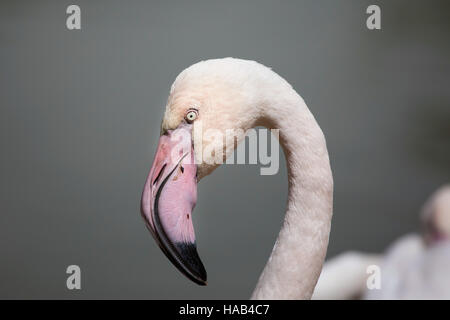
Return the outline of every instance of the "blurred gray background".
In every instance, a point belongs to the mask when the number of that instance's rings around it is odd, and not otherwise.
[[[450,179],[450,1],[440,1],[138,1],[3,1],[0,9],[0,298],[208,298],[248,298],[271,251],[284,215],[287,193],[287,180],[284,162],[276,176],[260,176],[258,165],[223,166],[199,184],[199,198],[194,216],[199,251],[208,272],[208,287],[198,287],[179,273],[164,256],[146,229],[139,212],[140,195],[156,148],[159,127],[170,85],[178,73],[191,64],[204,59],[230,56],[256,60],[271,67],[290,82],[304,98],[327,136],[335,182],[335,206],[328,258],[347,250],[381,251],[402,234],[419,231],[418,214],[420,207],[432,191]],[[368,4],[379,4],[382,10],[382,31],[369,31],[365,25]],[[66,30],[66,7],[73,2],[81,7],[82,31]],[[66,287],[66,266],[78,264],[82,271],[82,290],[69,292]]]

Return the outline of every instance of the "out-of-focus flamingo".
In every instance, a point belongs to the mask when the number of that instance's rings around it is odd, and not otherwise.
[[[355,298],[372,299],[450,299],[450,185],[445,185],[440,188],[431,196],[422,209],[421,218],[423,229],[422,235],[414,234],[403,236],[391,245],[385,255],[375,255],[356,252],[344,253],[326,262],[314,292],[313,299],[351,299]],[[369,265],[379,265],[381,273],[381,289],[368,289],[366,283],[368,278],[367,269]]]

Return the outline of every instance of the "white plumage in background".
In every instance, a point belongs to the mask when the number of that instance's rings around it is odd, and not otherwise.
[[[325,263],[312,299],[353,299],[357,298],[368,299],[450,299],[450,184],[438,189],[430,198],[423,207],[421,215],[423,230],[423,234],[412,234],[401,237],[390,246],[384,255],[369,254],[354,252],[343,253]],[[379,265],[381,272],[381,288],[369,290],[367,286],[367,280],[370,275],[366,272],[369,265]]]

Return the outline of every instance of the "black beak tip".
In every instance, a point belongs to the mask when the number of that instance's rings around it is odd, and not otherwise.
[[[198,285],[205,286],[207,285],[207,273],[197,251],[196,244],[194,243],[186,243],[176,243],[175,246],[176,249],[179,253],[182,261],[188,271],[184,274]]]

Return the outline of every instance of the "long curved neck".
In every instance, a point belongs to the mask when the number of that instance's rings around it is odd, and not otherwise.
[[[256,287],[252,295],[252,299],[310,299],[321,271],[327,248],[332,214],[333,194],[333,181],[325,139],[323,133],[301,97],[288,85],[280,94],[268,96],[261,102],[266,115],[261,124],[267,127],[280,129],[280,143],[285,153],[288,170],[289,187],[287,209],[283,225],[277,239],[270,257],[260,277]]]

